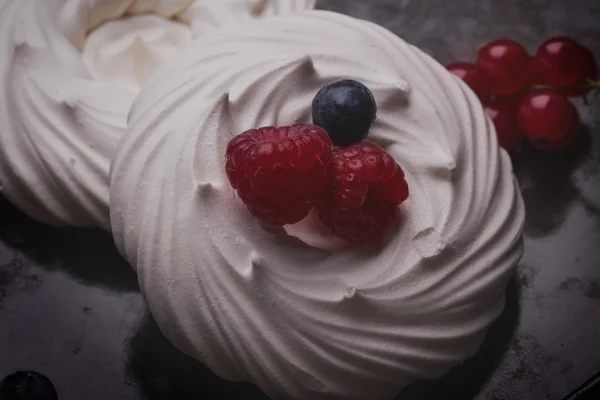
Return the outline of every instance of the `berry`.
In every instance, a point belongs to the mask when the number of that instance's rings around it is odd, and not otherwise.
[[[489,43],[479,50],[477,65],[482,75],[485,79],[491,93],[505,95],[514,94],[521,90],[530,82],[532,75],[532,59],[524,48],[515,41],[507,39],[501,39]]]
[[[536,148],[540,150],[549,151],[556,151],[561,150],[567,147],[573,143],[579,132],[579,118],[576,113],[576,121],[570,131],[563,138],[556,142],[550,142],[542,140],[530,141],[531,144]]]
[[[350,241],[363,244],[380,241],[388,231],[397,216],[397,206],[407,199],[409,191],[403,172],[392,156],[376,145],[369,141],[334,150],[330,173],[333,179],[331,186],[325,193],[319,209],[320,220],[336,234]]]
[[[579,83],[584,84],[591,80],[592,81],[597,80],[598,76],[598,68],[595,56],[587,47],[581,46],[581,53],[582,73],[582,77]]]
[[[485,112],[490,118],[494,124],[499,145],[509,152],[513,150],[518,146],[522,139],[523,134],[519,126],[517,114],[517,108],[518,104],[514,96],[499,96],[492,100],[488,100],[483,103]]]
[[[332,158],[331,140],[324,130],[316,126],[308,124],[296,124],[291,126],[281,127],[264,127],[257,129],[250,129],[235,137],[229,142],[226,152],[226,172],[230,183],[253,215],[271,225],[293,224],[305,218],[318,201],[330,182],[328,172]]]
[[[549,39],[540,46],[535,57],[536,72],[536,76],[539,83],[557,86],[572,86],[585,84],[590,80],[595,80],[597,77],[597,67],[595,59],[590,50],[580,45],[572,39],[567,37],[556,37]],[[565,89],[562,91],[569,96],[579,96],[583,94],[584,90],[578,89]]]
[[[447,69],[466,83],[477,96],[482,100],[489,94],[485,79],[484,79],[476,65],[465,62],[457,62],[446,66]]]
[[[39,373],[31,371],[19,371],[5,377],[0,383],[0,399],[7,400],[57,400],[58,396],[55,388],[51,381],[45,376]]]
[[[341,80],[325,86],[319,90],[312,102],[312,109],[313,123],[323,128],[330,136],[335,145],[342,146],[363,141],[367,137],[371,125],[376,118],[377,106],[372,92],[363,84],[354,80]]]
[[[536,78],[542,83],[560,86],[566,86],[575,85],[579,83],[581,79],[582,71],[581,54],[582,47],[575,41],[567,37],[556,37],[547,40],[540,46],[535,56],[536,70]]]
[[[570,134],[576,133],[579,123],[577,112],[574,106],[563,93],[555,89],[542,89],[531,92],[524,96],[519,105],[518,114],[519,126],[534,146],[544,149],[551,150],[555,150],[563,147]]]

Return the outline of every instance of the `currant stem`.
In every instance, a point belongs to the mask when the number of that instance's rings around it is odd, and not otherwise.
[[[478,53],[489,44],[489,42],[485,42],[480,45],[476,47],[476,52]]]
[[[600,90],[600,81],[593,81],[589,80],[588,83],[584,84],[568,86],[552,85],[534,84],[529,87],[532,89],[544,89],[549,88],[562,90],[577,89],[584,91],[592,90],[597,89],[595,90]]]

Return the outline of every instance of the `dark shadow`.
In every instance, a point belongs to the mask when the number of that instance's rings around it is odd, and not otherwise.
[[[213,373],[205,366],[176,349],[162,334],[152,317],[148,314],[144,319],[129,343],[128,360],[128,376],[136,383],[143,400],[195,400],[199,399],[224,400],[240,399],[255,400],[270,400],[259,389],[252,385],[245,383],[233,383],[220,378]]]
[[[580,196],[571,179],[571,175],[575,170],[589,155],[592,145],[592,137],[590,131],[582,125],[580,133],[573,143],[566,149],[555,152],[546,152],[537,150],[527,143],[519,154],[513,156],[513,164],[516,175],[520,183],[527,214],[525,228],[525,232],[534,237],[542,237],[554,232],[565,221],[569,205]]]
[[[462,400],[473,399],[481,390],[498,367],[504,355],[509,348],[518,324],[520,312],[520,295],[521,289],[517,277],[513,276],[508,285],[506,292],[506,306],[500,317],[492,324],[484,341],[478,352],[470,359],[460,366],[455,367],[441,379],[435,380],[425,380],[414,383],[403,390],[395,400],[421,400],[444,399]]]
[[[36,222],[22,213],[2,197],[0,197],[0,240],[9,246],[22,252],[28,257],[34,260],[39,267],[51,271],[55,270],[65,272],[81,283],[92,286],[102,286],[118,292],[126,292],[139,291],[136,274],[124,259],[120,255],[114,245],[111,235],[104,231],[89,229],[61,228],[53,227]]]
[[[596,400],[600,399],[600,371],[590,378],[579,387],[566,396],[563,400]]]

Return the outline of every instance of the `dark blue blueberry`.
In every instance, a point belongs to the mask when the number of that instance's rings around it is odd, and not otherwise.
[[[343,146],[362,141],[367,137],[370,127],[376,116],[377,108],[373,94],[365,85],[354,80],[340,80],[323,87],[317,94],[313,100],[312,107],[313,124],[319,126],[328,132],[334,145]]]
[[[51,381],[45,376],[39,373],[31,371],[19,371],[5,377],[0,383],[0,400],[57,400],[58,396],[55,388]]]

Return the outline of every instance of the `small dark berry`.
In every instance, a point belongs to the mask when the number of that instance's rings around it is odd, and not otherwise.
[[[354,80],[340,80],[325,86],[317,93],[312,103],[312,109],[313,123],[327,131],[334,145],[343,146],[360,142],[366,138],[372,123],[376,119],[377,106],[372,92],[363,84]]]
[[[5,377],[0,383],[0,399],[5,400],[58,400],[57,392],[51,381],[45,376],[39,373],[31,371],[19,371]]]

